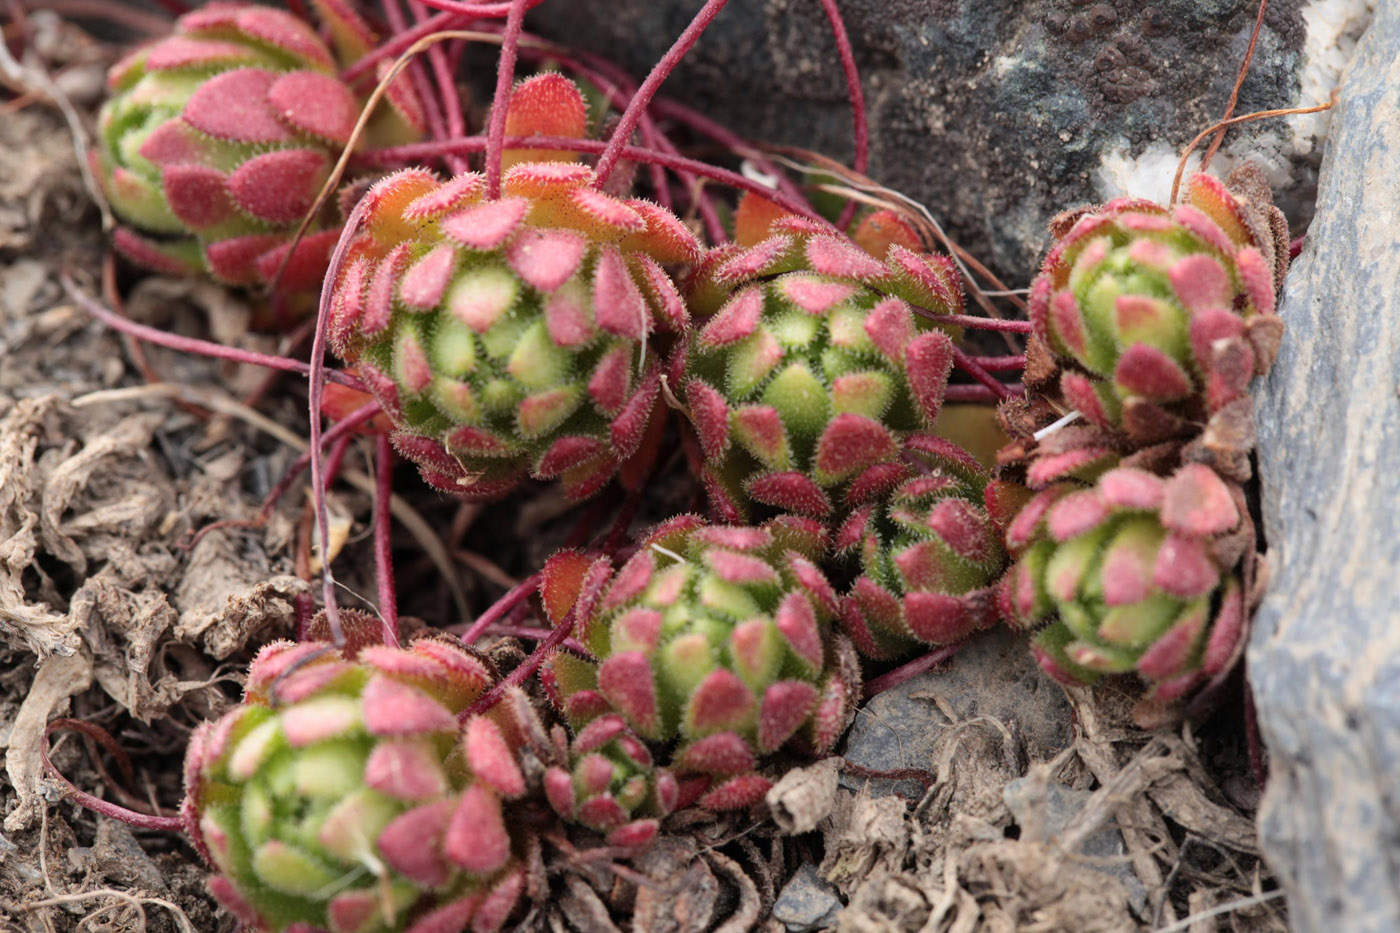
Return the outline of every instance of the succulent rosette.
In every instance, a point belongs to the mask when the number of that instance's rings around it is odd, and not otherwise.
[[[619,715],[609,714],[590,720],[570,742],[561,727],[556,727],[556,746],[560,760],[567,761],[570,767],[552,766],[545,773],[542,782],[551,805],[562,818],[606,834],[609,845],[633,847],[643,845],[654,837],[661,819],[676,807],[679,796],[679,784],[668,770],[656,767],[650,751]]]
[[[662,524],[643,540],[636,554],[615,572],[607,559],[592,561],[573,551],[555,556],[545,570],[545,605],[557,625],[572,619],[578,639],[596,657],[596,663],[561,653],[545,669],[545,685],[578,734],[619,717],[640,737],[655,742],[680,741],[669,761],[687,787],[703,787],[699,804],[715,809],[738,809],[760,801],[772,782],[761,773],[765,758],[786,747],[819,753],[831,750],[851,718],[860,690],[858,662],[849,641],[831,628],[838,609],[837,595],[817,565],[824,544],[821,526],[804,519],[780,519],[761,527],[713,526],[694,516],[682,516]]]
[[[918,644],[942,645],[957,642],[997,621],[996,584],[1005,564],[1000,534],[984,500],[989,491],[989,477],[975,457],[941,438],[921,437],[913,442],[929,470],[906,480],[889,493],[857,506],[837,530],[835,548],[856,558],[859,574],[842,600],[843,627],[862,654],[879,659],[896,658]]]
[[[693,314],[701,317],[684,353],[673,365],[672,382],[679,387],[704,459],[702,476],[717,514],[727,522],[745,521],[756,504],[807,516],[825,517],[842,506],[842,496],[863,494],[874,485],[889,489],[904,436],[930,429],[941,407],[953,359],[952,339],[925,316],[961,312],[963,299],[957,272],[950,259],[917,252],[898,242],[903,229],[874,223],[862,238],[880,255],[873,255],[832,228],[791,215],[765,216],[749,198],[740,206],[738,242],[711,250],[687,282],[686,295]]]
[[[1192,424],[1246,395],[1250,379],[1271,366],[1283,327],[1274,310],[1289,257],[1287,226],[1257,170],[1233,174],[1229,186],[1202,172],[1189,178],[1185,201],[1171,208],[1140,199],[1118,199],[1101,207],[1064,214],[1051,228],[1059,235],[1030,291],[1030,312],[1036,335],[1060,358],[1069,363],[1058,386],[1067,404],[1101,427],[1123,430],[1138,441],[1149,442],[1192,431]]]
[[[244,701],[217,722],[200,727],[189,744],[185,766],[187,794],[181,815],[194,842],[217,871],[208,884],[219,901],[248,926],[260,930],[316,929],[340,933],[387,931],[496,930],[507,920],[525,889],[526,872],[511,813],[528,789],[518,755],[523,747],[548,748],[548,739],[524,696],[510,693],[489,711],[459,723],[459,715],[497,679],[485,662],[449,641],[426,637],[405,648],[363,647],[351,661],[327,642],[273,643],[262,650],[250,669]]]
[[[1135,673],[1150,685],[1149,699],[1165,702],[1180,699],[1198,685],[1227,671],[1238,654],[1247,617],[1238,569],[1252,538],[1242,491],[1202,464],[1190,463],[1165,478],[1131,467],[1118,467],[1103,474],[1091,485],[1062,482],[1036,493],[1008,527],[1005,541],[1017,560],[1005,578],[1000,598],[1005,617],[1022,628],[1046,624],[1034,637],[1033,648],[1043,669],[1066,683],[1090,683],[1102,675]]]
[[[264,285],[286,264],[280,285],[288,292],[318,291],[340,225],[336,217],[320,217],[294,247],[291,239],[351,137],[369,88],[353,88],[337,78],[338,59],[310,24],[284,10],[244,3],[212,3],[177,18],[171,35],[135,51],[113,67],[108,78],[110,97],[99,115],[99,144],[92,154],[94,171],[123,226],[113,235],[116,247],[134,261],[170,275],[206,274],[229,285]],[[364,143],[387,146],[421,138],[424,125],[419,103],[405,77],[391,83],[386,100],[368,125]],[[342,0],[316,0],[342,60],[356,57],[375,45],[375,35]]]
[[[614,197],[599,190],[591,168],[567,161],[517,163],[505,172],[500,197],[491,198],[485,177],[471,172],[444,182],[426,170],[407,170],[376,183],[359,207],[364,219],[334,283],[331,346],[355,364],[396,425],[395,443],[436,487],[476,499],[498,496],[528,477],[561,481],[570,496],[583,497],[599,489],[664,426],[658,406],[661,381],[660,353],[666,336],[684,331],[689,317],[665,266],[691,263],[700,252],[694,236],[671,212],[644,200]],[[541,75],[518,86],[509,107],[565,88],[582,115],[584,102],[575,87],[559,75]]]

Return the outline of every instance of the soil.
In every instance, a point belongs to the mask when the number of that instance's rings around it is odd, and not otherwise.
[[[79,806],[40,761],[46,722],[67,716],[102,728],[130,758],[131,771],[80,733],[56,729],[49,739],[51,765],[77,788],[136,809],[170,816],[180,804],[180,763],[189,731],[237,701],[242,670],[258,645],[290,634],[309,597],[309,492],[298,482],[264,523],[255,522],[263,498],[305,445],[305,385],[241,367],[131,344],[94,320],[66,293],[64,283],[99,297],[107,254],[101,218],[83,184],[68,123],[49,102],[16,89],[0,102],[0,672],[0,743],[7,751],[0,786],[0,930],[231,931],[237,924],[208,897],[199,856],[178,834],[130,828]],[[1092,930],[1286,930],[1267,867],[1256,856],[1252,817],[1258,796],[1244,751],[1238,692],[1199,734],[1188,727],[1148,735],[1129,726],[1121,697],[1088,691],[1073,693],[1075,743],[1049,761],[1030,761],[1006,725],[987,717],[958,726],[932,760],[911,764],[928,791],[919,799],[814,790],[757,827],[689,812],[672,818],[661,841],[628,868],[560,855],[550,862],[553,896],[521,922],[522,930],[781,930],[772,906],[800,866],[817,864],[851,905],[836,923],[847,931]],[[461,626],[540,564],[581,519],[548,489],[490,508],[458,504],[424,488],[406,468],[395,485],[422,530],[394,532],[395,560],[406,628]],[[122,271],[114,284],[132,318],[191,335],[267,350],[277,342],[246,332],[251,311],[244,296]],[[341,542],[334,560],[343,605],[374,604],[373,556],[368,538],[370,440],[354,445],[330,499]],[[1110,823],[1123,834],[1116,876],[1088,857],[1069,857],[1029,829],[1048,798],[1032,793],[1032,816],[1011,820],[1002,792],[1018,778],[1093,792],[1066,831],[1083,840]],[[97,91],[81,87],[82,69],[99,74],[114,53],[71,27],[53,23],[42,63],[69,75],[78,107],[91,107]],[[634,528],[691,506],[694,491],[678,457],[663,472]],[[606,498],[582,511],[589,526],[607,528],[619,502]],[[1181,918],[1242,899],[1262,902],[1184,925]],[[524,656],[521,646],[504,638],[493,652],[506,668]],[[194,536],[213,522],[236,523]]]

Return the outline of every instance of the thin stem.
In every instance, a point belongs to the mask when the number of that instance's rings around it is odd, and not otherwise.
[[[179,817],[164,817],[132,810],[94,796],[78,789],[50,761],[49,736],[56,729],[73,729],[101,741],[104,736],[110,747],[116,745],[104,731],[88,723],[76,720],[59,718],[48,723],[42,735],[39,750],[42,767],[49,775],[67,788],[68,796],[84,807],[106,816],[139,828],[180,832],[184,827]]]
[[[514,625],[503,623],[497,623],[490,628],[489,634],[530,639],[538,642],[546,639],[550,634],[549,630]],[[583,658],[597,663],[598,659],[584,646],[571,636],[563,641],[562,647]]]
[[[379,612],[383,628],[383,637],[386,645],[399,645],[399,626],[390,536],[392,521],[390,512],[393,472],[396,455],[389,437],[387,433],[378,435],[376,447],[376,484],[373,511],[374,546]]]
[[[1002,399],[1010,397],[1010,392],[1004,384],[998,380],[961,349],[954,347],[953,351],[954,365],[965,372]]]
[[[1024,394],[1024,389],[1019,385],[1011,385],[1006,387],[1008,395],[1003,396],[982,385],[957,384],[948,386],[945,390],[944,398],[945,402],[978,403],[997,403],[1006,397]]]
[[[834,0],[819,0],[831,25],[847,87],[854,126],[854,150],[853,167],[856,172],[863,174],[867,172],[869,140],[866,108],[860,76],[849,37],[841,14]],[[856,203],[848,200],[838,221],[838,226],[844,230],[848,228],[856,210]]]
[[[450,135],[444,122],[437,97],[432,93],[433,89],[426,70],[421,60],[414,60],[408,67],[409,78],[415,94],[419,98],[431,138],[443,138]],[[397,0],[383,0],[382,7],[391,30],[396,34],[405,30],[409,24]],[[442,52],[439,46],[433,46],[437,51]]]
[[[930,320],[953,325],[993,331],[1027,334],[1032,333],[1032,326],[1030,321],[989,318],[972,315],[940,314],[929,312],[928,316]]]
[[[1229,119],[1233,115],[1240,91],[1248,74],[1268,5],[1268,0],[1261,0],[1250,40],[1224,113],[1222,119]],[[1217,133],[1202,158],[1201,171],[1206,171],[1211,161],[1223,142],[1227,129],[1222,127]]]
[[[964,642],[937,648],[925,655],[865,683],[864,698],[868,700],[886,690],[890,689],[934,668],[953,657],[962,648]]]
[[[396,56],[425,37],[436,33],[457,28],[474,20],[507,17],[513,1],[476,5],[445,0],[422,0],[426,6],[442,11],[377,46],[341,73],[342,80],[351,83],[373,70],[379,61]],[[526,11],[539,5],[544,0],[526,0]]]
[[[790,212],[814,219],[821,219],[810,205],[735,172],[682,156],[669,154],[644,147],[628,145],[621,148],[621,156],[642,163],[654,162],[677,171],[687,171],[741,190],[750,191],[767,198]],[[411,144],[369,151],[363,154],[362,162],[367,165],[386,166],[430,158],[446,152],[480,152],[487,147],[487,139],[479,135],[455,139]],[[528,144],[537,147],[582,152],[601,152],[606,145],[596,140],[534,135],[507,137],[503,140],[504,147],[509,148]]]
[[[512,0],[503,35],[498,61],[497,80],[489,117],[485,172],[488,186],[488,198],[494,200],[500,196],[501,168],[507,113],[525,7],[525,0]]]
[[[1185,148],[1179,160],[1173,182],[1169,204],[1176,204],[1182,177],[1191,154],[1204,138],[1217,130],[1243,123],[1277,116],[1300,115],[1326,111],[1335,106],[1338,92],[1335,88],[1328,103],[1306,108],[1287,108],[1260,111],[1221,121],[1200,132]]]
[[[427,55],[440,98],[441,108],[446,120],[445,136],[460,136],[466,133],[465,120],[455,81],[455,71],[449,63],[447,52],[441,45],[434,45],[428,49]],[[447,164],[452,174],[460,174],[469,168],[466,159],[460,156],[452,155],[447,157]],[[417,21],[421,22],[429,17],[421,0],[408,0],[408,4]]]
[[[460,722],[466,722],[473,716],[492,708],[509,689],[522,683],[529,677],[571,636],[577,609],[576,604],[564,618],[521,664],[457,716]]]
[[[673,119],[729,150],[746,158],[766,174],[778,179],[779,190],[806,208],[801,213],[807,216],[815,216],[816,212],[799,186],[759,150],[718,122],[691,108],[667,98],[657,98],[651,108],[659,115]]]
[[[472,645],[484,631],[504,618],[519,604],[537,592],[542,581],[542,574],[535,573],[505,594],[472,623],[462,635],[460,640],[466,645]]]
[[[669,50],[655,66],[634,95],[615,128],[606,148],[596,164],[597,186],[603,185],[622,157],[626,144],[642,115],[658,89],[727,3],[729,0],[707,0],[704,6]]]
[[[263,500],[257,518],[252,520],[225,520],[213,522],[199,529],[184,547],[185,551],[191,549],[208,533],[221,528],[260,527],[266,523],[281,498],[310,463],[310,451],[304,451],[283,473],[276,484]],[[377,402],[370,402],[343,418],[326,431],[322,439],[323,444],[336,443],[380,413],[381,409]]]
[[[1024,369],[1025,363],[1024,353],[1019,355],[983,356],[969,356],[970,359],[989,372],[1000,371],[1011,371]]]
[[[339,648],[345,643],[335,596],[335,585],[328,552],[329,520],[326,499],[326,479],[322,457],[322,402],[324,389],[325,359],[334,288],[349,247],[362,222],[368,199],[361,199],[352,211],[332,253],[320,296],[310,362],[308,401],[310,443],[309,450],[313,500],[322,548],[322,589],[324,606],[333,643]]]
[[[60,277],[60,282],[71,299],[112,329],[144,341],[182,352],[241,363],[246,363],[301,374],[308,374],[312,370],[309,365],[297,360],[230,347],[210,341],[178,335],[132,321],[111,311],[81,290],[64,272]],[[364,384],[356,378],[338,370],[331,369],[324,372],[324,378],[361,391],[366,391]]]

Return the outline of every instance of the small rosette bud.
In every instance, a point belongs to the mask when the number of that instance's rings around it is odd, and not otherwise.
[[[741,204],[736,243],[710,251],[687,284],[687,298],[695,314],[709,316],[694,332],[671,377],[686,406],[705,463],[702,475],[714,507],[725,521],[746,521],[755,503],[800,515],[827,517],[850,489],[888,481],[905,434],[930,428],[940,410],[954,355],[951,338],[922,316],[961,312],[963,299],[958,275],[950,259],[916,252],[899,242],[903,230],[888,218],[859,232],[877,258],[830,227],[790,215],[770,216],[747,199]]]
[[[334,217],[320,217],[294,247],[292,237],[351,137],[365,98],[335,76],[339,62],[309,23],[283,10],[243,3],[218,3],[186,14],[175,21],[172,35],[137,50],[113,67],[108,79],[111,96],[99,115],[99,144],[92,154],[94,171],[123,226],[114,235],[115,246],[132,260],[166,274],[206,274],[229,285],[265,285],[284,263],[281,289],[295,293],[318,291],[339,230]],[[423,114],[405,75],[392,82],[386,100],[368,125],[365,140],[373,146],[415,141],[423,133]],[[316,4],[335,34],[373,36],[358,15],[338,0],[321,0]]]
[[[1230,188],[1203,172],[1189,178],[1186,202],[1171,208],[1138,199],[1123,199],[1064,217],[1058,224],[1059,235],[1030,291],[1031,318],[1037,335],[1056,355],[1077,365],[1063,372],[1059,386],[1066,402],[1095,424],[1122,430],[1145,442],[1189,431],[1189,422],[1245,396],[1251,377],[1270,368],[1283,327],[1275,313],[1276,296],[1288,263],[1287,226],[1256,171],[1232,175]]]
[[[645,740],[680,740],[671,764],[678,776],[706,778],[700,804],[716,809],[746,808],[761,799],[771,783],[760,773],[764,757],[788,745],[820,753],[831,749],[848,723],[860,690],[858,663],[849,642],[830,628],[837,609],[837,596],[818,566],[823,534],[815,522],[788,519],[757,527],[711,526],[692,516],[682,516],[657,527],[628,562],[614,572],[606,560],[591,562],[571,551],[554,557],[546,571],[545,604],[557,624],[572,615],[578,639],[599,659],[596,665],[562,653],[545,670],[545,685],[580,736],[614,713]]]
[[[446,640],[422,639],[406,649],[364,646],[352,662],[328,643],[275,643],[262,650],[250,669],[244,702],[217,722],[200,728],[190,743],[185,766],[187,793],[181,816],[197,846],[217,870],[209,886],[220,902],[251,928],[275,931],[306,927],[340,933],[397,930],[422,933],[447,929],[496,930],[508,919],[524,890],[525,872],[503,803],[521,798],[527,789],[517,750],[549,742],[523,695],[509,694],[491,710],[459,724],[459,715],[496,680],[484,661]]]
[[[569,743],[561,727],[555,727],[559,759],[570,762],[570,768],[550,767],[544,774],[544,786],[551,805],[563,819],[581,824],[605,834],[609,845],[631,847],[646,845],[655,836],[660,820],[675,808],[679,794],[678,784],[669,771],[656,767],[649,748],[634,734],[620,715],[608,714],[590,720]]]
[[[890,493],[859,505],[841,526],[834,541],[836,549],[857,558],[860,573],[842,602],[843,627],[863,654],[880,660],[897,657],[919,643],[941,645],[957,642],[996,622],[995,585],[1005,562],[1000,536],[983,498],[996,491],[982,466],[968,453],[939,438],[919,437],[915,442],[932,469],[906,481]]]
[[[1176,701],[1199,684],[1222,673],[1234,661],[1243,633],[1245,612],[1236,568],[1251,541],[1242,492],[1202,464],[1187,464],[1165,479],[1135,468],[1119,467],[1101,475],[1092,486],[1064,483],[1043,490],[1030,499],[1007,529],[1006,542],[1017,560],[1004,580],[999,598],[1007,620],[1026,628],[1051,620],[1034,638],[1033,648],[1043,669],[1065,683],[1088,683],[1103,675],[1135,672],[1151,686],[1151,700]]]
[[[407,170],[377,183],[358,206],[363,219],[333,286],[332,346],[354,363],[396,425],[399,451],[418,463],[426,479],[441,489],[477,499],[499,496],[527,477],[560,481],[574,498],[589,495],[608,481],[626,460],[648,450],[660,426],[661,352],[665,335],[685,329],[687,313],[664,266],[694,261],[699,244],[675,215],[647,201],[616,198],[597,189],[592,169],[569,161],[517,163],[504,174],[501,197],[488,198],[486,178],[469,172],[444,183],[425,170]],[[519,86],[511,105],[544,89],[557,95],[556,82],[532,81]]]

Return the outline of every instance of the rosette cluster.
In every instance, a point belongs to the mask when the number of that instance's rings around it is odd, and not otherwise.
[[[738,236],[742,243],[712,249],[687,282],[686,299],[699,321],[671,379],[679,386],[705,462],[702,474],[713,507],[724,521],[746,521],[756,505],[826,520],[876,490],[889,490],[904,437],[930,429],[941,407],[954,356],[951,337],[929,320],[963,310],[960,282],[952,260],[914,251],[875,224],[867,237],[879,258],[828,226],[786,214],[762,224],[762,236]],[[741,205],[741,222],[755,212],[752,200]]]
[[[1151,686],[1149,699],[1166,702],[1181,698],[1203,682],[1227,671],[1239,653],[1247,613],[1237,567],[1252,542],[1242,491],[1202,464],[1187,464],[1165,479],[1134,467],[1112,468],[1091,484],[1061,482],[1037,493],[1007,528],[1006,541],[1017,560],[1005,579],[1000,597],[1006,618],[1024,628],[1045,624],[1034,638],[1033,648],[1044,670],[1065,683],[1088,683],[1105,674],[1136,673]]]
[[[929,470],[904,480],[893,492],[856,507],[836,532],[835,548],[856,558],[860,572],[843,601],[843,625],[863,655],[879,659],[897,658],[920,644],[944,645],[959,641],[997,621],[996,583],[1006,563],[999,532],[984,501],[991,480],[985,469],[967,452],[940,437],[917,437],[910,443]]]
[[[108,78],[110,97],[99,115],[99,144],[92,153],[94,171],[123,226],[114,235],[115,246],[132,260],[170,275],[207,274],[228,285],[266,284],[285,263],[280,286],[289,293],[318,290],[340,228],[337,217],[319,217],[294,247],[293,236],[351,137],[369,89],[352,87],[336,77],[339,66],[371,49],[377,39],[360,17],[340,0],[317,0],[316,6],[333,39],[338,57],[310,24],[284,10],[244,3],[212,3],[178,18],[170,35],[135,51],[113,67]],[[385,102],[367,126],[363,142],[379,147],[418,140],[425,130],[421,106],[405,77],[391,82]]]
[[[693,516],[681,516],[656,528],[619,570],[605,559],[591,561],[572,551],[556,556],[546,568],[545,603],[557,625],[573,618],[576,635],[597,663],[561,653],[546,668],[546,684],[560,709],[582,738],[599,721],[612,730],[624,721],[640,737],[657,742],[679,741],[670,765],[686,786],[697,788],[700,804],[717,810],[747,807],[762,799],[772,782],[761,773],[766,758],[787,746],[823,753],[832,749],[849,721],[860,690],[858,663],[848,639],[831,630],[838,608],[837,595],[818,566],[824,542],[821,527],[807,520],[779,520],[762,527],[712,526]]]
[[[360,204],[362,220],[334,284],[331,341],[338,354],[356,365],[395,426],[395,443],[434,486],[475,499],[499,496],[527,477],[561,481],[569,496],[584,497],[601,487],[660,430],[661,351],[668,336],[685,330],[688,313],[665,267],[693,262],[700,252],[696,239],[674,214],[645,200],[618,198],[597,189],[592,169],[569,161],[521,162],[505,172],[500,197],[489,197],[485,176],[471,172],[444,182],[426,170],[406,170],[376,183]]]
[[[545,771],[543,782],[550,803],[561,818],[606,834],[608,845],[628,847],[642,846],[654,837],[661,819],[677,807],[680,786],[669,770],[656,767],[651,752],[620,716],[610,714],[591,719],[570,742],[562,727],[556,727],[555,742],[559,759],[568,763],[568,767],[554,766]]]
[[[1066,404],[1100,427],[1123,431],[1136,443],[1150,443],[1194,431],[1192,426],[1245,395],[1252,376],[1266,372],[1275,355],[1283,326],[1275,314],[1276,296],[1288,264],[1288,229],[1281,212],[1270,203],[1267,184],[1253,172],[1232,176],[1231,187],[1204,173],[1190,177],[1185,201],[1171,208],[1140,199],[1123,199],[1061,217],[1053,228],[1060,234],[1031,289],[1030,312],[1036,335],[1067,365],[1058,384]]]
[[[459,715],[497,679],[489,664],[446,639],[424,638],[407,648],[363,647],[352,661],[326,642],[274,643],[263,649],[250,669],[244,701],[221,719],[198,729],[190,743],[185,764],[187,795],[181,815],[195,844],[216,869],[209,888],[245,925],[262,930],[319,929],[339,933],[382,931],[496,930],[510,917],[526,886],[526,869],[511,813],[529,790],[519,755],[524,747],[547,747],[548,739],[523,696],[510,693],[490,710],[459,723]]]

